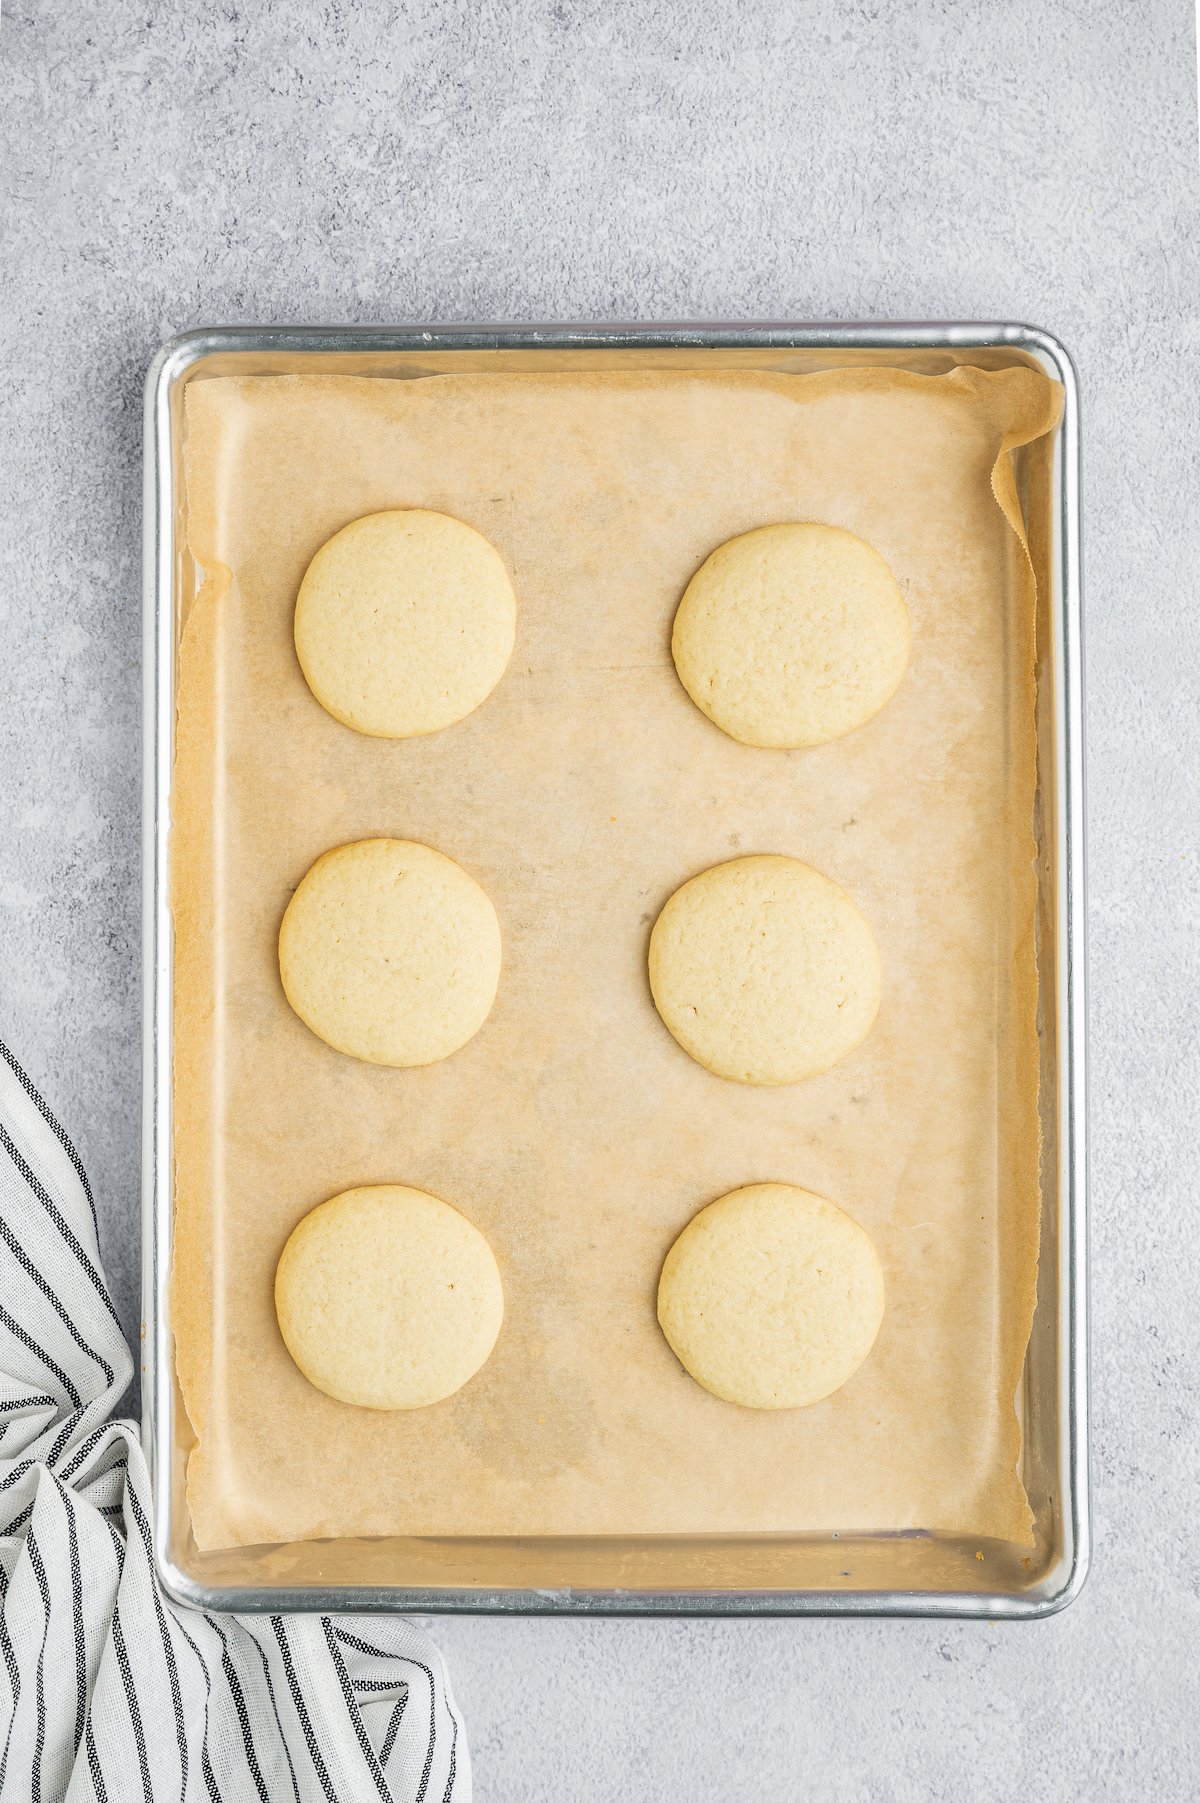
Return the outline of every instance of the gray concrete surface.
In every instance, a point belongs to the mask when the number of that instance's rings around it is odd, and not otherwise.
[[[1096,1534],[1095,1575],[1074,1609],[1043,1625],[451,1623],[439,1630],[467,1710],[482,1803],[620,1799],[1186,1799],[1200,1794],[1200,1539],[1197,1535],[1200,1021],[1200,619],[1198,187],[1192,0],[855,0],[701,8],[682,0],[465,0],[399,7],[354,0],[73,0],[68,7],[8,0],[0,35],[4,210],[0,339],[1,1029],[76,1136],[99,1195],[108,1268],[129,1328],[137,1322],[140,378],[158,342],[187,325],[216,321],[888,317],[1028,318],[1060,332],[1078,357],[1086,413]]]

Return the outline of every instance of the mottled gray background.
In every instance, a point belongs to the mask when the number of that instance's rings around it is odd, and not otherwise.
[[[82,0],[8,4],[0,34],[4,217],[0,358],[1,1030],[75,1136],[97,1189],[109,1273],[130,1330],[137,1324],[140,386],[158,342],[187,326],[213,322],[866,317],[1026,318],[1060,333],[1078,357],[1085,413],[1090,860],[1096,1563],[1077,1606],[1043,1625],[453,1622],[438,1629],[467,1710],[482,1803],[617,1799],[1187,1799],[1200,1794],[1200,1533],[1197,1524],[1200,1030],[1197,830],[1200,820],[1197,157],[1192,0],[827,0],[826,4],[488,0],[399,7],[354,0]]]

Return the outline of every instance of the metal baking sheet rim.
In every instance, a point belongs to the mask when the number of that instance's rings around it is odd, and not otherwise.
[[[185,1605],[216,1611],[417,1612],[711,1616],[838,1615],[1038,1619],[1073,1602],[1086,1578],[1090,1556],[1086,1222],[1086,1051],[1083,730],[1078,387],[1071,357],[1059,340],[1039,328],[1009,323],[732,324],[205,328],[167,342],[152,364],[146,382],[144,489],[143,1090],[143,1437],[152,1483],[157,1569],[166,1592]],[[172,459],[171,394],[195,363],[217,354],[285,355],[546,349],[569,351],[726,349],[882,353],[1009,351],[1025,353],[1065,387],[1065,407],[1054,455],[1051,623],[1054,661],[1055,887],[1057,1067],[1058,1332],[1058,1474],[1063,1553],[1049,1581],[1028,1590],[885,1589],[705,1590],[355,1586],[204,1585],[172,1558],[177,1403],[167,1302],[172,1226],[172,936],[168,884],[169,799],[174,747],[174,600],[178,550],[174,535],[177,473]]]

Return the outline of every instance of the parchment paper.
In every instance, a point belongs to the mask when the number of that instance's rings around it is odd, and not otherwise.
[[[356,1534],[521,1535],[929,1529],[1028,1540],[1014,1399],[1031,1322],[1038,1252],[1038,1152],[1034,945],[1034,600],[1008,449],[1052,429],[1061,394],[1034,370],[931,377],[871,369],[802,376],[658,374],[216,378],[188,389],[185,473],[190,549],[207,578],[183,626],[174,802],[176,1229],[172,1298],[179,1376],[197,1440],[188,1496],[200,1547]],[[899,693],[873,722],[839,743],[789,754],[741,747],[705,720],[678,684],[668,652],[672,614],[691,573],[725,538],[776,520],[826,520],[863,535],[891,561],[914,618],[912,663]],[[885,1000],[868,1041],[828,1073],[795,1087],[754,1090],[714,1078],[683,1054],[655,1015],[644,969],[649,928],[671,890],[710,863],[757,850],[796,854],[845,886],[869,916],[883,953]],[[275,1260],[299,1217],[344,1187],[393,1181],[422,1186],[458,1206],[490,1239],[505,1277],[506,1321],[490,1363],[456,1398],[424,1411],[384,1414],[342,1406],[308,1385],[282,1347],[271,1302]],[[504,555],[519,597],[518,642],[508,673],[490,700],[462,725],[410,743],[370,740],[333,721],[310,695],[294,657],[290,620],[299,579],[322,541],[361,513],[409,505],[443,510],[476,526]],[[373,1068],[328,1049],[288,1009],[278,979],[275,935],[293,887],[327,848],[370,834],[417,838],[457,858],[495,901],[506,960],[494,1014],[463,1052],[424,1071]],[[693,1213],[728,1188],[774,1178],[830,1196],[871,1231],[886,1269],[887,1313],[873,1355],[840,1393],[807,1411],[757,1413],[715,1400],[683,1373],[658,1330],[653,1302],[663,1255]]]

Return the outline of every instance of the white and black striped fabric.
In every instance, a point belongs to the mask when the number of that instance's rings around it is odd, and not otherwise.
[[[133,1371],[99,1261],[95,1212],[85,1173],[69,1141],[17,1063],[0,1047],[0,1800],[156,1803],[202,1799],[209,1803],[468,1803],[471,1786],[466,1742],[440,1656],[419,1628],[402,1619],[207,1616],[174,1608],[157,1587],[152,1563],[148,1474],[135,1426],[110,1417]]]

